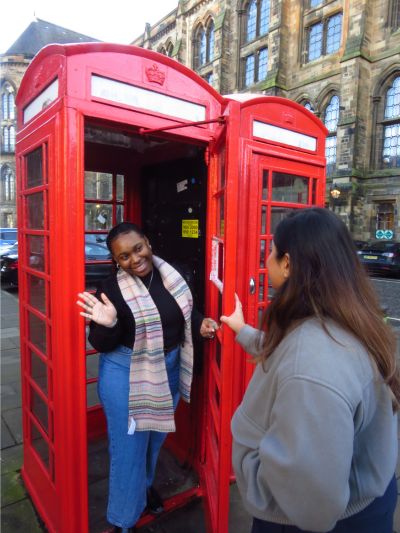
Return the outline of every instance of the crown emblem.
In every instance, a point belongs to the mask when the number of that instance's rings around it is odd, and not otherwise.
[[[283,121],[290,124],[294,124],[295,122],[295,118],[294,114],[293,114],[289,112],[283,112]]]
[[[159,84],[159,85],[163,85],[165,80],[165,72],[162,72],[159,68],[157,64],[153,64],[153,66],[151,67],[146,67],[145,70],[148,81]]]

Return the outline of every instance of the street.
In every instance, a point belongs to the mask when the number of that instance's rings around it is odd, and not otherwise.
[[[398,352],[400,356],[400,280],[387,278],[380,278],[376,277],[371,279],[377,293],[382,306],[386,311],[388,322],[396,332],[398,337]]]

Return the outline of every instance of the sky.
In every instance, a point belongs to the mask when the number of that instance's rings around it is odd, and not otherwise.
[[[103,41],[125,44],[128,44],[143,33],[146,21],[153,25],[179,5],[177,0],[68,0],[64,1],[56,0],[12,0],[3,2],[0,11],[1,18],[0,27],[0,53],[4,53],[17,39],[35,17]]]

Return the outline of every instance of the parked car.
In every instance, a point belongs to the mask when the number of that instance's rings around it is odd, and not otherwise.
[[[1,283],[10,287],[16,287],[18,284],[18,243],[16,243],[13,245],[0,256],[0,261]]]
[[[392,275],[396,277],[400,277],[400,242],[390,241],[376,241],[367,244],[367,245],[357,252],[361,262],[371,274]]]
[[[111,263],[111,255],[107,247],[103,244],[92,242],[85,242],[85,258],[86,262],[85,271],[85,282],[87,290],[96,288],[98,281],[106,277],[110,274],[112,268]],[[0,256],[1,280],[2,284],[10,287],[14,287],[18,286],[18,244],[16,243],[9,251]]]
[[[17,241],[17,229],[15,228],[0,228],[0,256],[7,252]]]

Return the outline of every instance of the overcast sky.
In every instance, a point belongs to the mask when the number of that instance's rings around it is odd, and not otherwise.
[[[17,39],[26,28],[36,17],[103,41],[127,44],[143,33],[146,21],[153,25],[178,5],[178,0],[63,0],[6,0],[1,3],[0,14],[1,18],[0,27],[0,53],[4,53]]]

